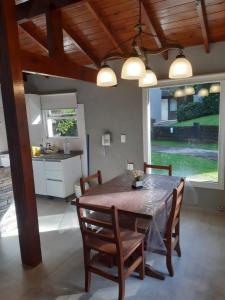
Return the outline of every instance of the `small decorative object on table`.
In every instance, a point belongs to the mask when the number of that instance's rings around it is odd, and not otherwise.
[[[133,178],[132,187],[135,189],[139,189],[143,188],[143,178],[144,172],[140,170],[133,170],[131,173],[131,174]]]

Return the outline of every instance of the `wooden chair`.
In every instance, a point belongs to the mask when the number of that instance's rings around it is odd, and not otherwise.
[[[137,222],[137,228],[138,232],[142,233],[147,235],[150,228],[151,223],[152,222],[144,219],[138,219]],[[172,165],[165,166],[159,165],[155,165],[147,164],[145,161],[144,163],[144,173],[146,174],[147,169],[155,169],[164,170],[168,171],[168,175],[171,176],[172,176]]]
[[[85,177],[80,178],[80,183],[81,191],[82,195],[84,195],[86,190],[88,190],[85,187],[85,183],[88,183],[93,180],[97,180],[98,185],[99,184],[102,184],[102,175],[100,170],[98,170],[95,174]]]
[[[174,249],[176,251],[178,256],[181,257],[180,240],[180,213],[183,197],[185,183],[183,178],[178,187],[178,188],[174,189],[173,192],[173,196],[172,205],[169,217],[167,222],[165,235],[164,236],[164,242],[167,250],[166,257],[166,262],[168,271],[171,277],[174,275],[174,272],[172,264],[172,253]]]
[[[144,173],[146,173],[147,169],[155,169],[164,170],[168,171],[168,175],[171,176],[172,176],[172,165],[155,165],[147,164],[145,161],[144,163]]]
[[[144,280],[144,235],[141,234],[134,231],[120,230],[118,218],[118,210],[114,207],[108,208],[101,206],[86,204],[81,204],[77,198],[77,210],[83,241],[84,260],[85,272],[85,291],[88,292],[90,288],[91,278],[91,272],[118,283],[119,285],[119,300],[123,300],[125,295],[125,279],[133,272],[137,270],[141,279]],[[102,270],[98,267],[94,265],[91,255],[92,250],[104,255],[110,255],[117,262],[118,272],[118,276],[112,275]],[[91,210],[99,214],[101,213],[107,215],[110,221],[103,221],[85,216],[85,210]],[[128,258],[135,255],[136,259],[131,264],[127,270],[125,270],[125,262],[128,262]],[[95,231],[89,230],[90,225],[98,226],[101,230]]]

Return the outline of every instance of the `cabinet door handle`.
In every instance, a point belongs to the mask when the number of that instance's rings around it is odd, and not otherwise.
[[[62,180],[56,179],[50,179],[48,178],[45,180],[49,181],[60,182],[64,182]]]

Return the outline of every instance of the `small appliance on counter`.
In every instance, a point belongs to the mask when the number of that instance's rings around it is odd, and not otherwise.
[[[67,155],[71,153],[70,147],[70,143],[65,141],[63,144],[64,154],[68,154]]]

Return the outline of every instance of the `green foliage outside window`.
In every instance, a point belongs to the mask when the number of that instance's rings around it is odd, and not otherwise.
[[[57,133],[61,136],[77,136],[77,124],[75,120],[73,119],[62,119],[60,120],[55,120],[54,128]]]

